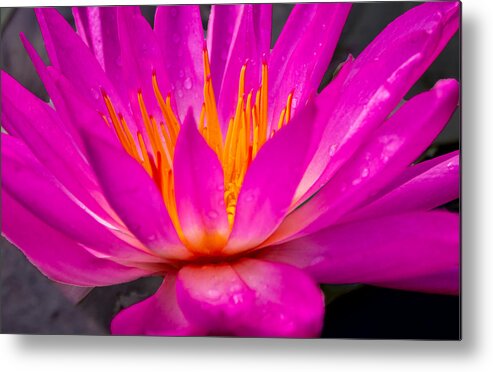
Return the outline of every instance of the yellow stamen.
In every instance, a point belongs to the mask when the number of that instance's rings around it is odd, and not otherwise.
[[[279,116],[277,123],[268,123],[268,70],[266,62],[261,63],[261,81],[257,90],[251,90],[246,96],[245,87],[247,65],[242,66],[239,77],[236,108],[234,114],[229,120],[228,128],[224,139],[219,121],[216,102],[211,77],[211,72],[208,53],[205,47],[203,52],[204,74],[203,102],[197,128],[207,143],[216,153],[222,164],[224,175],[224,199],[230,227],[234,221],[238,196],[248,168],[257,155],[262,146],[291,120],[293,93],[289,94],[286,104]],[[109,97],[103,91],[103,97],[108,111],[107,115],[101,114],[107,125],[113,128],[117,137],[126,151],[141,164],[159,188],[171,219],[182,241],[187,244],[180,226],[176,205],[174,186],[173,159],[176,143],[180,130],[181,123],[174,111],[169,93],[164,97],[160,90],[156,73],[151,76],[154,95],[162,115],[161,119],[149,114],[142,92],[137,93],[138,104],[144,128],[139,131],[131,132],[122,114],[117,112]]]

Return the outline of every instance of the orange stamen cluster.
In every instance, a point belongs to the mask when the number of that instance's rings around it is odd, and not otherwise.
[[[261,84],[258,90],[245,93],[245,77],[247,65],[242,66],[239,79],[237,103],[234,115],[229,122],[226,138],[223,137],[218,117],[216,102],[212,84],[208,52],[204,49],[203,57],[204,67],[204,99],[198,125],[198,129],[209,146],[214,150],[222,164],[224,176],[225,193],[224,197],[230,225],[233,224],[236,208],[237,198],[247,170],[249,166],[267,140],[291,120],[292,93],[288,96],[286,105],[282,111],[276,126],[268,126],[268,72],[266,63],[262,63]],[[152,74],[152,82],[154,93],[162,114],[162,118],[156,118],[149,114],[141,92],[138,93],[138,101],[145,128],[144,134],[140,131],[133,135],[121,114],[117,114],[109,97],[103,93],[104,100],[108,110],[108,116],[102,115],[108,126],[110,121],[118,138],[127,152],[139,162],[160,189],[166,206],[176,229],[183,239],[179,223],[174,195],[173,162],[174,151],[180,128],[180,122],[172,110],[170,93],[165,100],[159,88],[156,75]]]

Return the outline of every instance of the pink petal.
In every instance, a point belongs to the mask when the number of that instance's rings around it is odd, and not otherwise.
[[[203,331],[186,320],[177,304],[175,287],[176,275],[168,272],[161,286],[154,295],[143,301],[129,307],[118,313],[112,321],[111,326],[111,333],[115,335],[142,335],[165,336],[193,336],[204,335]]]
[[[324,305],[322,293],[312,279],[292,266],[251,259],[243,259],[229,264],[225,264],[183,267],[178,273],[177,290],[178,303],[187,318],[204,327],[209,327],[210,334],[229,334],[250,337],[315,337],[319,335],[323,323]]]
[[[261,62],[264,55],[269,52],[271,4],[259,5],[245,4],[247,5],[237,5],[238,16],[236,18],[225,64],[219,91],[215,91],[218,101],[218,114],[223,133],[226,133],[228,123],[234,112],[237,103],[238,87],[241,67],[248,62],[245,78],[245,92],[258,88],[260,83]],[[212,19],[213,24],[212,33],[214,43],[217,32],[226,32],[227,25],[221,22],[231,22],[231,19],[224,19],[218,24],[218,18],[215,14]],[[231,13],[229,10],[224,13]],[[225,15],[219,13],[218,16]],[[225,52],[221,49],[220,53]]]
[[[107,110],[104,101],[101,96],[101,90],[104,90],[111,98],[118,112],[127,113],[128,109],[126,102],[125,97],[120,97],[118,91],[116,90],[97,60],[88,47],[72,28],[56,10],[51,8],[37,8],[36,12],[45,43],[49,58],[55,68],[61,72],[77,89],[98,112],[105,113]]]
[[[162,114],[157,102],[152,83],[153,74],[155,74],[161,93],[164,97],[172,90],[164,66],[164,56],[160,45],[157,38],[149,24],[141,14],[132,7],[118,7],[117,12],[118,26],[120,41],[123,75],[128,91],[128,98],[131,105],[135,120],[143,132],[145,129],[138,97],[139,93],[141,93],[146,106],[147,114],[155,118],[161,118]]]
[[[212,5],[207,31],[207,43],[211,61],[211,73],[214,90],[217,96],[219,95],[225,71],[226,66],[229,61],[228,57],[233,46],[235,35],[235,29],[244,15],[242,6],[236,5]],[[253,9],[253,34],[248,35],[257,41],[260,52],[260,58],[264,52],[268,55],[270,48],[272,13],[272,8],[271,4],[253,4],[248,6]],[[238,80],[237,76],[234,81]]]
[[[17,246],[38,269],[46,276],[55,281],[78,286],[105,286],[134,280],[140,277],[152,274],[152,272],[122,265],[103,258],[97,258],[86,250],[80,244],[54,229],[30,212],[7,193],[2,192],[2,234],[12,243]]]
[[[234,254],[256,246],[268,237],[279,225],[286,215],[293,200],[294,194],[309,161],[318,144],[319,134],[322,129],[321,123],[314,120],[316,112],[312,104],[293,118],[288,125],[284,127],[262,147],[247,171],[238,198],[234,223],[228,244],[223,252],[230,254]],[[253,223],[256,228],[251,228]]]
[[[259,257],[270,260],[288,263],[298,267],[314,277],[318,282],[334,284],[361,283],[405,283],[410,279],[433,277],[442,273],[458,269],[460,257],[459,240],[459,218],[458,214],[441,211],[415,212],[353,222],[328,228],[311,235],[276,246],[266,248]],[[421,289],[425,291],[427,282],[423,280]],[[435,281],[430,281],[430,289],[435,288]]]
[[[60,231],[70,238],[99,252],[103,256],[109,256],[120,261],[154,261],[154,257],[140,248],[134,238],[127,231],[104,220],[95,213],[66,189],[32,154],[24,144],[18,140],[7,135],[2,135],[2,185],[5,191],[25,208],[56,230]]]
[[[344,221],[401,213],[420,210],[429,210],[445,204],[459,197],[460,176],[459,159],[458,150],[451,153],[411,166],[397,179],[388,186],[384,192],[379,194],[372,202],[354,211],[344,218]]]
[[[293,100],[292,113],[296,112],[297,107],[303,107],[310,95],[316,92],[330,61],[352,4],[333,3],[331,4],[297,4],[292,11],[272,51],[269,63],[269,122],[275,125],[290,93],[293,92]]]
[[[144,245],[163,257],[176,259],[190,257],[189,253],[181,243],[169,216],[160,191],[141,165],[121,148],[94,136],[88,136],[85,141],[90,162],[97,176],[104,193],[110,204],[129,229]]]
[[[97,7],[74,7],[72,10],[77,31],[81,38],[89,48],[111,81],[122,97],[126,97],[126,88],[122,78],[122,69],[120,47],[118,32],[117,17],[117,7],[105,6]]]
[[[156,9],[154,32],[162,49],[167,77],[172,87],[173,94],[176,98],[177,113],[183,121],[190,106],[193,110],[195,121],[199,122],[200,113],[203,100],[203,56],[204,32],[202,26],[199,7],[195,5],[189,6],[161,6]]]
[[[380,282],[371,284],[383,287],[391,288],[395,289],[422,292],[454,295],[458,295],[460,291],[460,278],[459,269],[456,268],[448,271],[420,277],[410,278],[398,281]]]
[[[275,236],[271,238],[271,242],[293,237],[294,232],[298,232],[297,236],[305,235],[330,225],[339,219],[346,213],[373,195],[384,187],[398,175],[427,148],[446,124],[456,107],[458,100],[459,87],[455,80],[444,80],[437,83],[433,89],[414,97],[404,105],[382,125],[368,141],[313,198],[288,216]]]
[[[199,253],[209,253],[223,248],[229,233],[229,227],[224,198],[224,176],[221,164],[215,153],[208,145],[198,131],[196,124],[190,112],[186,119],[178,138],[174,156],[174,175],[176,204],[181,227],[187,242],[187,246],[191,247]]]
[[[355,152],[371,132],[381,124],[403,98],[406,93],[441,51],[459,26],[459,2],[429,2],[413,8],[387,26],[357,58],[351,66],[351,70],[337,96],[337,102],[332,110],[322,139],[320,148],[314,158],[312,167],[325,170],[307,194],[312,195],[320,189]],[[323,91],[318,98],[320,105],[331,105]]]
[[[2,100],[4,104],[2,114],[2,124],[9,133],[13,133],[25,143],[40,162],[72,193],[97,213],[107,219],[113,220],[99,203],[103,198],[94,176],[86,160],[81,155],[56,112],[47,104],[36,97],[24,88],[10,76],[2,71]]]

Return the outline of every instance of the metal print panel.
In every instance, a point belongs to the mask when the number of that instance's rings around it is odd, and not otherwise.
[[[459,296],[460,283],[459,166],[459,50],[460,2],[262,4],[138,7],[2,8],[2,237],[2,333],[315,338],[319,337],[460,339]]]

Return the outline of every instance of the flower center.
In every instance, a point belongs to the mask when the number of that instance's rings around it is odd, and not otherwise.
[[[212,84],[208,53],[205,47],[203,52],[204,74],[204,99],[198,125],[198,129],[207,143],[216,153],[223,167],[225,191],[224,198],[230,226],[233,224],[238,196],[247,170],[260,149],[268,140],[290,120],[293,92],[288,96],[286,105],[280,114],[276,127],[268,125],[268,71],[266,62],[262,62],[261,83],[257,91],[245,92],[245,76],[247,64],[243,65],[239,78],[236,110],[229,122],[225,140],[218,119],[216,102]],[[122,114],[117,113],[109,97],[103,91],[103,96],[109,115],[101,115],[108,126],[112,125],[118,138],[126,152],[139,162],[159,188],[171,219],[182,240],[183,236],[179,223],[174,192],[173,159],[176,142],[180,129],[180,123],[172,108],[170,93],[164,98],[159,88],[156,75],[152,74],[152,82],[154,93],[162,114],[162,119],[149,115],[141,92],[138,93],[138,101],[145,128],[145,131],[137,131],[136,135],[132,134]]]

